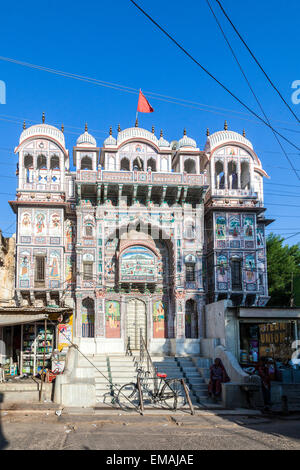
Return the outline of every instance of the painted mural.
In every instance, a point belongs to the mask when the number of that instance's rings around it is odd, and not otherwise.
[[[106,334],[106,338],[119,338],[121,337],[120,314],[120,303],[116,301],[107,301],[106,303],[105,314]]]
[[[222,255],[217,256],[217,281],[220,283],[227,283],[228,281],[228,261],[226,256],[221,254]]]
[[[35,234],[41,236],[46,235],[46,213],[42,211],[38,211],[40,212],[36,212],[35,217]]]
[[[58,251],[53,251],[51,252],[50,253],[49,273],[49,279],[54,280],[58,280],[60,276],[60,255]]]
[[[20,280],[24,281],[29,280],[29,271],[30,253],[25,251],[21,253],[20,254],[20,265],[19,276]]]
[[[61,219],[59,214],[57,213],[53,213],[52,215],[51,213],[50,225],[50,229],[49,231],[51,235],[60,235],[61,225]]]
[[[73,257],[71,256],[66,256],[65,273],[65,279],[66,283],[70,285],[71,284],[76,282],[75,265],[75,261]]]
[[[156,338],[165,338],[166,322],[167,321],[166,314],[165,306],[163,302],[162,301],[158,301],[153,303],[153,337]]]
[[[252,216],[245,216],[244,219],[244,236],[245,240],[253,240],[254,238],[254,217]]]
[[[68,219],[66,222],[66,227],[65,231],[66,235],[66,242],[68,246],[75,242],[75,228],[74,223],[70,220]]]
[[[21,229],[20,231],[22,235],[27,235],[27,236],[31,235],[31,215],[29,212],[25,212],[22,214],[21,221]]]
[[[225,239],[226,237],[226,220],[224,216],[218,216],[216,219],[216,238],[219,240]]]
[[[255,259],[254,254],[248,254],[250,255],[246,255],[245,261],[246,271],[246,282],[251,283],[255,282]]]
[[[257,247],[263,247],[264,245],[264,232],[263,227],[257,227],[256,235],[257,241]]]
[[[238,237],[240,234],[240,217],[237,215],[233,215],[229,217],[229,234],[233,237]]]
[[[136,246],[128,248],[121,256],[120,267],[120,281],[141,281],[145,282],[154,281],[156,277],[156,258],[153,252],[146,248],[141,246]]]

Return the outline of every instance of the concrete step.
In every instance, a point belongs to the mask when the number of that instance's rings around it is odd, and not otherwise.
[[[212,360],[209,358],[203,358],[199,357],[201,358],[194,358],[193,360],[194,364],[198,367],[209,368],[212,364]]]
[[[203,378],[209,378],[210,376],[210,369],[208,368],[203,368],[202,367],[198,368],[198,369]]]

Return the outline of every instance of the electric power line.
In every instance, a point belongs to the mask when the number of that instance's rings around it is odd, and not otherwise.
[[[263,108],[261,103],[248,79],[246,74],[243,69],[224,31],[210,4],[209,0],[206,0],[207,3],[220,30],[239,68],[247,84],[259,107],[271,129],[275,138],[286,158],[294,172],[299,181],[300,177],[298,173],[291,160],[286,152],[277,135],[272,128],[271,123],[266,113]]]
[[[277,93],[286,106],[299,123],[300,123],[300,121],[296,114],[294,112],[286,101],[278,89],[272,81],[269,76],[264,69],[241,35],[231,20],[229,16],[226,12],[221,3],[219,0],[216,0],[222,12],[225,16],[236,33],[256,63],[267,79],[273,88]]]
[[[228,93],[245,108],[253,115],[262,122],[279,136],[291,145],[298,150],[300,150],[300,148],[280,133],[270,125],[254,111],[244,102],[219,80],[211,73],[196,59],[170,34],[161,26],[143,9],[133,0],[129,0],[134,6],[140,10],[142,14],[146,16],[161,32],[165,35],[186,55],[199,67],[211,78],[217,83]]]

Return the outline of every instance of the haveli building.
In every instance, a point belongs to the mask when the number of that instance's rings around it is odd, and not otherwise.
[[[101,148],[87,129],[79,136],[73,149],[74,170],[70,170],[70,158],[63,131],[44,122],[23,129],[16,151],[20,160],[16,200],[9,202],[17,217],[16,262],[16,297],[19,306],[67,306],[73,308],[73,337],[83,351],[89,354],[122,352],[139,349],[140,331],[147,340],[150,352],[162,354],[198,353],[205,333],[204,310],[206,304],[229,298],[235,306],[265,306],[268,300],[265,237],[265,225],[270,222],[264,216],[263,179],[266,175],[250,141],[242,134],[225,129],[208,136],[203,150],[185,133],[180,140],[168,142],[161,133],[159,138],[152,132],[137,126],[123,130],[119,128],[115,138],[110,131]]]

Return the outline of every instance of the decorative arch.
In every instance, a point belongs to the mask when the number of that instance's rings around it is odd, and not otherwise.
[[[225,180],[224,165],[223,161],[219,160],[216,160],[215,163],[215,185],[216,189],[224,189],[225,187]]]
[[[152,171],[156,171],[156,162],[152,157],[148,159],[147,162],[147,170],[149,167]]]
[[[87,297],[82,302],[81,321],[82,319],[82,337],[90,338],[94,337],[95,323],[95,302],[93,298]]]
[[[50,168],[51,170],[58,169],[59,171],[60,167],[60,161],[59,156],[55,155],[52,155],[50,159]]]
[[[37,159],[37,169],[47,169],[47,159],[45,155],[39,155]]]
[[[81,170],[93,170],[92,161],[91,157],[86,156],[82,158],[81,163]]]
[[[123,157],[120,162],[120,170],[123,171],[130,171],[130,162],[128,158],[127,157]]]
[[[33,156],[29,154],[26,154],[24,158],[24,165],[26,176],[26,183],[28,183],[32,182],[33,176],[32,172],[33,170]]]
[[[139,171],[143,171],[144,169],[144,162],[142,158],[140,156],[138,161],[138,158],[136,158],[133,160],[132,165],[133,169],[137,169]]]
[[[143,245],[136,241],[136,243],[124,249],[120,255],[119,260],[119,278],[120,282],[155,282],[157,277],[157,256],[150,248]]]
[[[188,158],[184,160],[184,171],[189,174],[196,174],[196,163],[194,159]]]
[[[185,306],[185,337],[188,338],[198,338],[198,319],[197,304],[195,300],[194,299],[190,299],[186,301]]]

